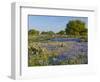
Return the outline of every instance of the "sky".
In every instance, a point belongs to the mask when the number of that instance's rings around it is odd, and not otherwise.
[[[40,31],[40,32],[44,31],[48,31],[59,32],[60,30],[64,30],[66,27],[66,23],[67,25],[69,21],[72,20],[79,20],[83,21],[86,25],[87,27],[88,25],[87,26],[88,22],[88,18],[86,17],[82,17],[68,16],[48,16],[34,15],[29,15],[28,18],[28,29],[31,30],[29,29],[34,29]]]

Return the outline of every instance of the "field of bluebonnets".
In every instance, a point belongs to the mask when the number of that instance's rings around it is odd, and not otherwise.
[[[88,62],[88,41],[87,32],[87,28],[85,28],[85,23],[83,23],[83,22],[79,20],[74,20],[76,21],[69,21],[69,24],[68,22],[67,26],[64,31],[60,31],[57,33],[51,32],[53,31],[44,32],[40,32],[34,29],[29,30],[28,33],[28,66],[41,66],[58,65],[65,65],[82,64],[87,64]]]

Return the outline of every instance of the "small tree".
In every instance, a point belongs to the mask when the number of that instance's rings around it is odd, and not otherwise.
[[[57,34],[64,35],[65,33],[66,32],[62,30],[57,33]]]
[[[31,35],[39,35],[39,31],[35,30],[36,29],[32,29],[28,31],[28,34]]]
[[[43,31],[43,32],[40,33],[42,34],[46,34],[51,35],[56,34],[52,31],[46,31],[48,32]]]

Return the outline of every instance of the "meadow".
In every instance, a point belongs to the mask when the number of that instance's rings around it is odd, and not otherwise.
[[[87,64],[88,62],[88,54],[87,56],[88,49],[88,45],[87,36],[81,36],[67,35],[51,34],[53,35],[48,34],[50,35],[46,34],[34,35],[29,34],[28,37],[28,66],[43,66],[58,65],[71,65],[76,64],[74,65],[79,64]]]

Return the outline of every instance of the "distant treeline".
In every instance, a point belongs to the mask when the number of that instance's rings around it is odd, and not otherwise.
[[[86,27],[86,25],[83,21],[77,20],[72,20],[67,23],[69,24],[66,24],[65,30],[60,30],[60,31],[56,33],[52,31],[46,31],[48,32],[44,31],[40,32],[34,29],[29,30],[28,32],[29,36],[30,34],[33,35],[46,34],[52,35],[56,34],[63,35],[85,35],[86,37],[88,30]]]

